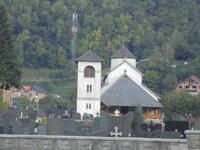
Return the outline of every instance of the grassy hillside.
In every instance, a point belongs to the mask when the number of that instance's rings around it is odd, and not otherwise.
[[[21,85],[43,86],[48,92],[50,94],[57,94],[61,96],[61,98],[65,100],[70,102],[70,104],[74,105],[75,103],[76,97],[76,83],[75,76],[73,80],[73,78],[55,78],[54,76],[57,74],[64,74],[64,70],[60,69],[48,69],[44,68],[36,69],[27,69],[23,68],[22,71],[22,76]]]

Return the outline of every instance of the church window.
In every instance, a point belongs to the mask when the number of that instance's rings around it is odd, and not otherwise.
[[[89,110],[91,109],[91,103],[86,103],[86,109]]]
[[[182,86],[179,86],[179,88],[182,88]]]
[[[185,86],[185,88],[189,88],[189,86]]]
[[[89,85],[87,85],[87,94],[89,91]]]
[[[87,93],[91,93],[92,91],[92,85],[87,85]]]
[[[95,76],[95,71],[94,67],[90,66],[87,66],[84,70],[84,77],[90,78],[94,78]]]
[[[91,109],[91,104],[89,104],[89,109]]]
[[[193,88],[198,88],[195,86],[193,86]]]
[[[86,104],[86,109],[88,109],[88,105],[89,106],[87,102]]]

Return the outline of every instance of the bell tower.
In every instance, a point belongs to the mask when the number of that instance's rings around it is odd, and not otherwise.
[[[97,113],[100,113],[100,100],[101,80],[101,74],[102,62],[103,60],[92,51],[90,50],[81,56],[76,60],[77,64],[77,112],[81,114],[82,117],[84,113],[85,113],[93,115],[93,117],[96,117]]]

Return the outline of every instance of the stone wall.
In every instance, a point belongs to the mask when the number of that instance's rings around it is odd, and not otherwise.
[[[189,130],[185,132],[187,140],[188,150],[200,150],[200,130],[195,130],[197,131],[193,130]]]
[[[0,135],[0,150],[188,150],[187,147],[187,142],[186,140],[174,139],[158,139],[138,138],[124,138],[102,137],[94,137],[62,136],[48,136],[28,135]],[[198,149],[190,149],[193,150],[200,150]]]

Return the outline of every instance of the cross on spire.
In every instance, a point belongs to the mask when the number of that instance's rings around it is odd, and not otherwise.
[[[122,132],[118,132],[119,127],[118,129],[118,127],[114,127],[115,132],[114,130],[114,132],[110,132],[110,135],[112,136],[119,137],[117,136],[122,136]]]

